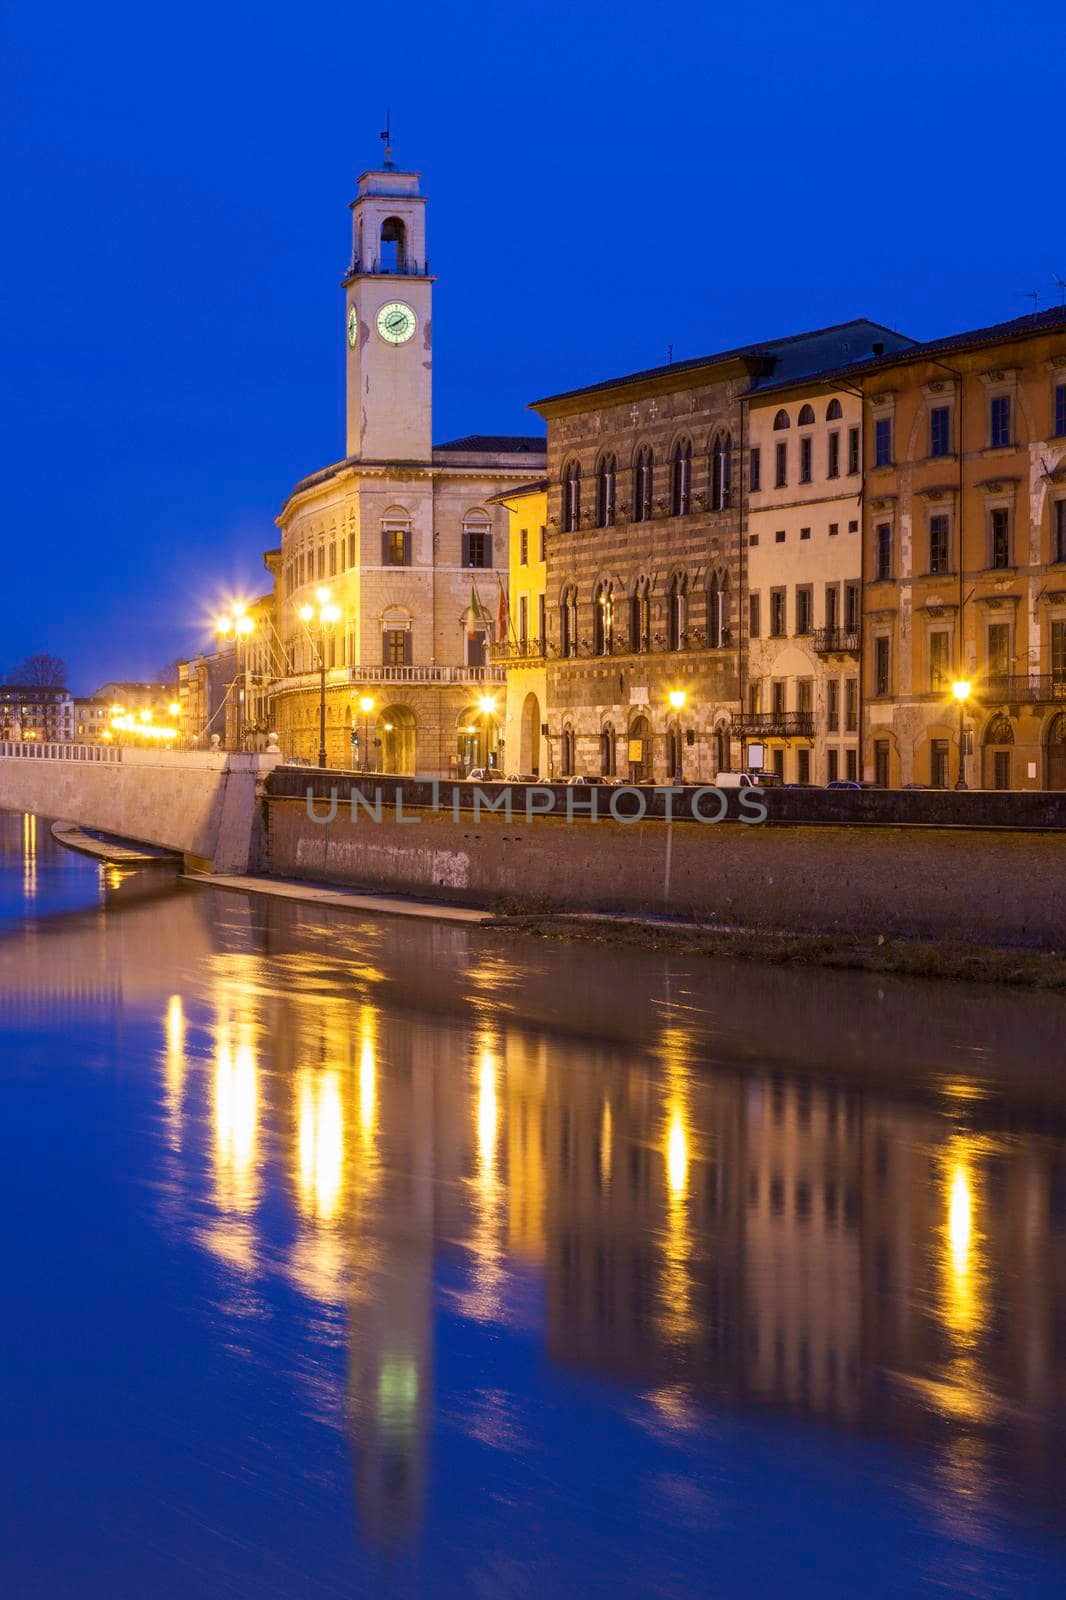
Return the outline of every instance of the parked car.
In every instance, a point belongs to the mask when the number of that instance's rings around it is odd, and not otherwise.
[[[611,786],[616,781],[606,776],[589,774],[585,775],[575,775],[565,779],[567,786],[600,785]]]
[[[745,772],[728,772],[720,771],[715,780],[715,786],[721,789],[739,789],[759,786],[757,781],[758,775]]]
[[[828,790],[861,790],[862,784],[856,780],[838,778],[830,781],[824,786]]]
[[[542,781],[535,774],[511,773],[506,776],[503,781],[510,784],[536,784]]]
[[[484,783],[501,781],[502,775],[495,769],[480,767],[474,767],[467,773],[464,781]]]

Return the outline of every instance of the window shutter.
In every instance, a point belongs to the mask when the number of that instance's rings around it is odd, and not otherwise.
[[[462,534],[462,544],[461,563],[464,568],[470,566],[470,550],[469,535],[465,528]]]
[[[406,665],[412,665],[412,633],[411,629],[407,629],[404,634],[404,661]]]
[[[487,532],[484,537],[484,566],[491,569],[493,565],[492,549],[493,537],[491,532]]]
[[[407,528],[404,532],[403,539],[403,556],[404,566],[411,566],[411,529]]]
[[[388,630],[383,630],[382,635],[382,662],[385,666],[389,665],[389,658],[390,636]]]
[[[382,528],[382,566],[390,565],[390,555],[389,532],[386,526]]]

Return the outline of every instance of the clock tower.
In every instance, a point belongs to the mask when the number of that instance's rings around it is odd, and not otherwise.
[[[419,174],[396,169],[388,142],[382,167],[359,176],[357,196],[352,203],[352,261],[343,282],[346,295],[344,332],[346,355],[346,457],[357,461],[431,461],[431,315],[433,278],[429,277],[425,245],[425,199],[419,192]]]

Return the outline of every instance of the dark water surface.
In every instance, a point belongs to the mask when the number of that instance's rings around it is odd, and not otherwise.
[[[177,883],[167,872],[112,873],[57,849],[43,823],[0,815],[0,1165],[5,1247],[0,1304],[4,1595],[152,1600],[354,1596],[1058,1595],[1066,1591],[1066,1110],[1063,1001],[1046,997],[707,963],[545,943],[447,924],[354,918]]]

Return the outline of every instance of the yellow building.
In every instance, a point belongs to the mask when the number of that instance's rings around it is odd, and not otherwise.
[[[505,767],[508,774],[545,778],[551,777],[551,744],[545,732],[548,721],[546,648],[546,580],[547,480],[542,480],[495,498],[509,513],[509,600],[507,636],[496,640],[491,651],[493,661],[506,666]]]

